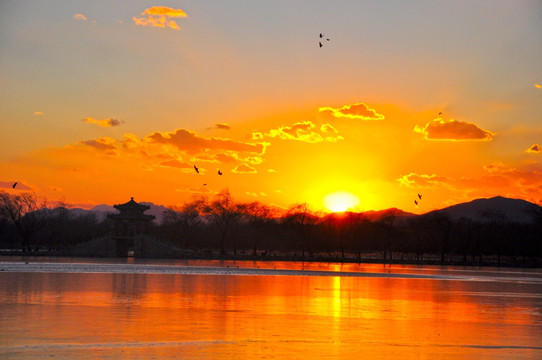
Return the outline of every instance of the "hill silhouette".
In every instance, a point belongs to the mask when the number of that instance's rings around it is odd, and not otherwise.
[[[542,212],[542,207],[533,203],[519,199],[514,199],[497,196],[498,197],[478,199],[468,202],[455,205],[428,213],[440,212],[449,216],[451,220],[455,221],[464,218],[480,222],[488,222],[491,220],[483,214],[491,213],[496,213],[504,216],[504,221],[514,222],[522,224],[530,224],[535,223],[536,219],[534,214]]]

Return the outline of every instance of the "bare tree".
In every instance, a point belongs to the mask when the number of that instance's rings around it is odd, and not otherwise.
[[[179,244],[180,247],[189,248],[191,245],[200,227],[201,223],[200,210],[203,204],[201,200],[197,200],[187,203],[180,207],[174,206],[163,212],[163,223],[164,225],[173,227],[175,231],[180,231]]]
[[[34,193],[27,192],[15,195],[12,195],[4,191],[0,191],[0,212],[1,216],[9,220],[14,224],[21,239],[23,251],[31,251],[31,241],[34,234],[44,226],[45,222],[45,211],[39,211],[44,209],[46,205],[46,201],[40,201]]]
[[[312,230],[314,226],[318,219],[318,217],[311,212],[306,203],[293,205],[287,212],[285,221],[293,228],[301,242],[301,255],[303,259],[306,251],[311,249],[308,246],[309,238],[310,240]]]
[[[220,254],[224,255],[226,251],[225,246],[226,240],[232,231],[240,214],[238,207],[233,200],[228,189],[224,189],[216,196],[215,200],[211,202],[205,201],[202,204],[203,213],[210,216],[212,223],[217,229],[219,233],[220,243]],[[236,253],[236,246],[235,239],[233,239],[233,249],[235,255]]]
[[[259,242],[261,238],[261,231],[265,224],[273,217],[274,213],[270,207],[259,202],[256,201],[251,203],[245,204],[241,204],[237,207],[240,213],[242,219],[250,226],[249,230],[252,240],[253,250],[252,248],[253,255],[256,255]]]

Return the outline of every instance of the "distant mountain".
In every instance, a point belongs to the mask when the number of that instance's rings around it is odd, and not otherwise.
[[[464,203],[459,204],[431,212],[438,212],[446,214],[453,220],[458,220],[461,218],[466,218],[477,221],[484,222],[491,221],[483,214],[490,212],[497,214],[504,215],[505,221],[521,223],[535,223],[533,212],[542,211],[542,207],[527,201],[519,199],[512,199],[498,196],[487,199],[479,199]]]
[[[417,215],[412,213],[411,213],[395,208],[386,209],[377,211],[372,210],[370,211],[363,212],[364,217],[372,221],[378,221],[384,218],[394,215],[396,216],[396,219],[407,218],[412,217]]]

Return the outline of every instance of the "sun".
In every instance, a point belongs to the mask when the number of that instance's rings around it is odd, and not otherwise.
[[[360,199],[355,195],[349,192],[345,191],[338,191],[329,194],[324,197],[324,204],[326,208],[332,212],[343,212],[348,210],[354,208],[360,204]]]

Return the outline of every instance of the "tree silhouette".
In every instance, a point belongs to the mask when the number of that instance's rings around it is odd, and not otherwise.
[[[220,254],[223,255],[227,252],[225,246],[226,240],[232,231],[240,214],[238,207],[233,200],[228,189],[223,189],[216,197],[214,201],[210,202],[205,199],[202,200],[202,208],[203,214],[208,215],[211,219],[212,224],[215,226],[219,234],[220,242]],[[236,253],[236,245],[235,238],[233,238],[233,249],[235,255]]]
[[[179,246],[189,249],[200,227],[201,223],[200,209],[203,207],[203,201],[199,199],[188,203],[186,203],[182,206],[173,206],[163,212],[163,216],[162,225],[167,228],[171,228],[174,234],[181,233],[177,241]]]
[[[253,203],[241,204],[237,207],[240,214],[240,218],[245,223],[247,232],[249,233],[252,241],[252,254],[255,256],[257,252],[259,241],[262,237],[262,230],[267,223],[271,220],[274,214],[270,207],[259,202],[251,202]]]
[[[13,195],[0,190],[0,213],[2,217],[7,219],[15,225],[17,232],[21,238],[23,251],[31,251],[31,241],[34,234],[44,226],[45,222],[45,213],[43,210],[46,205],[46,201],[40,201],[35,194],[27,192]]]
[[[297,204],[291,207],[287,212],[285,218],[285,222],[293,229],[301,243],[301,257],[304,258],[307,250],[311,253],[312,248],[307,246],[315,224],[319,218],[310,211],[306,203],[301,204]]]

